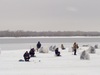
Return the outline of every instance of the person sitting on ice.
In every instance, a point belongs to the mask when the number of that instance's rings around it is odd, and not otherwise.
[[[25,61],[29,61],[30,57],[28,51],[26,51],[23,56]]]
[[[35,49],[33,48],[29,51],[30,57],[35,57]]]
[[[40,40],[39,42],[38,40],[37,47],[37,52],[38,50],[41,46]]]
[[[57,56],[61,56],[59,51],[57,47],[55,50],[55,55]]]
[[[77,51],[77,50],[79,47],[77,43],[75,42],[74,41],[73,48],[72,46],[74,53],[75,56]]]
[[[65,50],[65,48],[63,44],[61,44],[61,49],[64,50]]]

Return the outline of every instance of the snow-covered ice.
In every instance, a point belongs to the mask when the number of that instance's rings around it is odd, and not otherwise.
[[[80,47],[77,53],[77,55],[73,55],[73,52],[68,51],[69,48],[66,48],[66,50],[61,50],[60,48],[61,56],[62,57],[56,57],[54,53],[54,52],[49,51],[48,53],[42,53],[36,52],[36,57],[30,59],[30,62],[19,62],[19,59],[23,59],[23,55],[25,51],[29,51],[30,49],[13,50],[6,51],[6,50],[1,51],[0,58],[0,75],[100,75],[100,49],[96,49],[96,53],[94,54],[89,54],[90,56],[90,60],[80,60],[80,55],[83,50],[87,48],[83,47],[81,49]]]

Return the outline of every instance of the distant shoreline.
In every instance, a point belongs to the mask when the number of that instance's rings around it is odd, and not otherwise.
[[[92,36],[97,36],[95,37],[100,36],[100,32],[91,32],[77,31],[43,31],[39,32],[33,31],[21,31],[23,30],[15,31],[11,31],[7,30],[5,31],[0,31],[0,37],[63,37],[61,36],[66,37],[70,37],[75,36],[75,37],[79,36],[83,36],[87,37],[87,36],[91,37]]]
[[[0,37],[0,39],[7,38],[5,39],[10,38],[14,39],[15,38],[15,39],[18,38],[100,38],[100,36],[31,36],[27,37],[28,36],[25,37]]]

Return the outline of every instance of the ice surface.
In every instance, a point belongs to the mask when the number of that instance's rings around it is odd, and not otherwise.
[[[42,53],[36,52],[36,57],[30,59],[30,62],[20,62],[17,60],[22,59],[23,59],[23,55],[25,51],[29,51],[29,49],[13,50],[5,51],[1,51],[0,58],[0,75],[100,75],[100,49],[96,49],[96,53],[94,54],[90,54],[90,60],[80,60],[80,56],[81,52],[85,49],[88,49],[85,47],[81,47],[83,48],[78,49],[76,57],[74,54],[73,56],[73,52],[69,52],[68,49],[70,48],[66,48],[66,50],[62,50],[59,48],[61,53],[61,57],[56,57],[54,53],[54,52],[49,51],[49,53]]]

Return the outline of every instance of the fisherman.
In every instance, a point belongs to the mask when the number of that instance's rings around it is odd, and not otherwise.
[[[35,49],[33,47],[29,52],[30,57],[35,57]]]
[[[79,47],[77,43],[75,42],[74,41],[73,47],[74,55],[76,55],[77,50]]]
[[[55,50],[55,55],[57,56],[61,56],[59,51],[57,47]]]
[[[64,50],[65,48],[63,44],[61,44],[61,49]]]
[[[26,51],[23,56],[25,61],[29,61],[30,57],[28,51]]]
[[[39,42],[38,40],[37,47],[37,52],[38,50],[41,46],[40,40]]]

